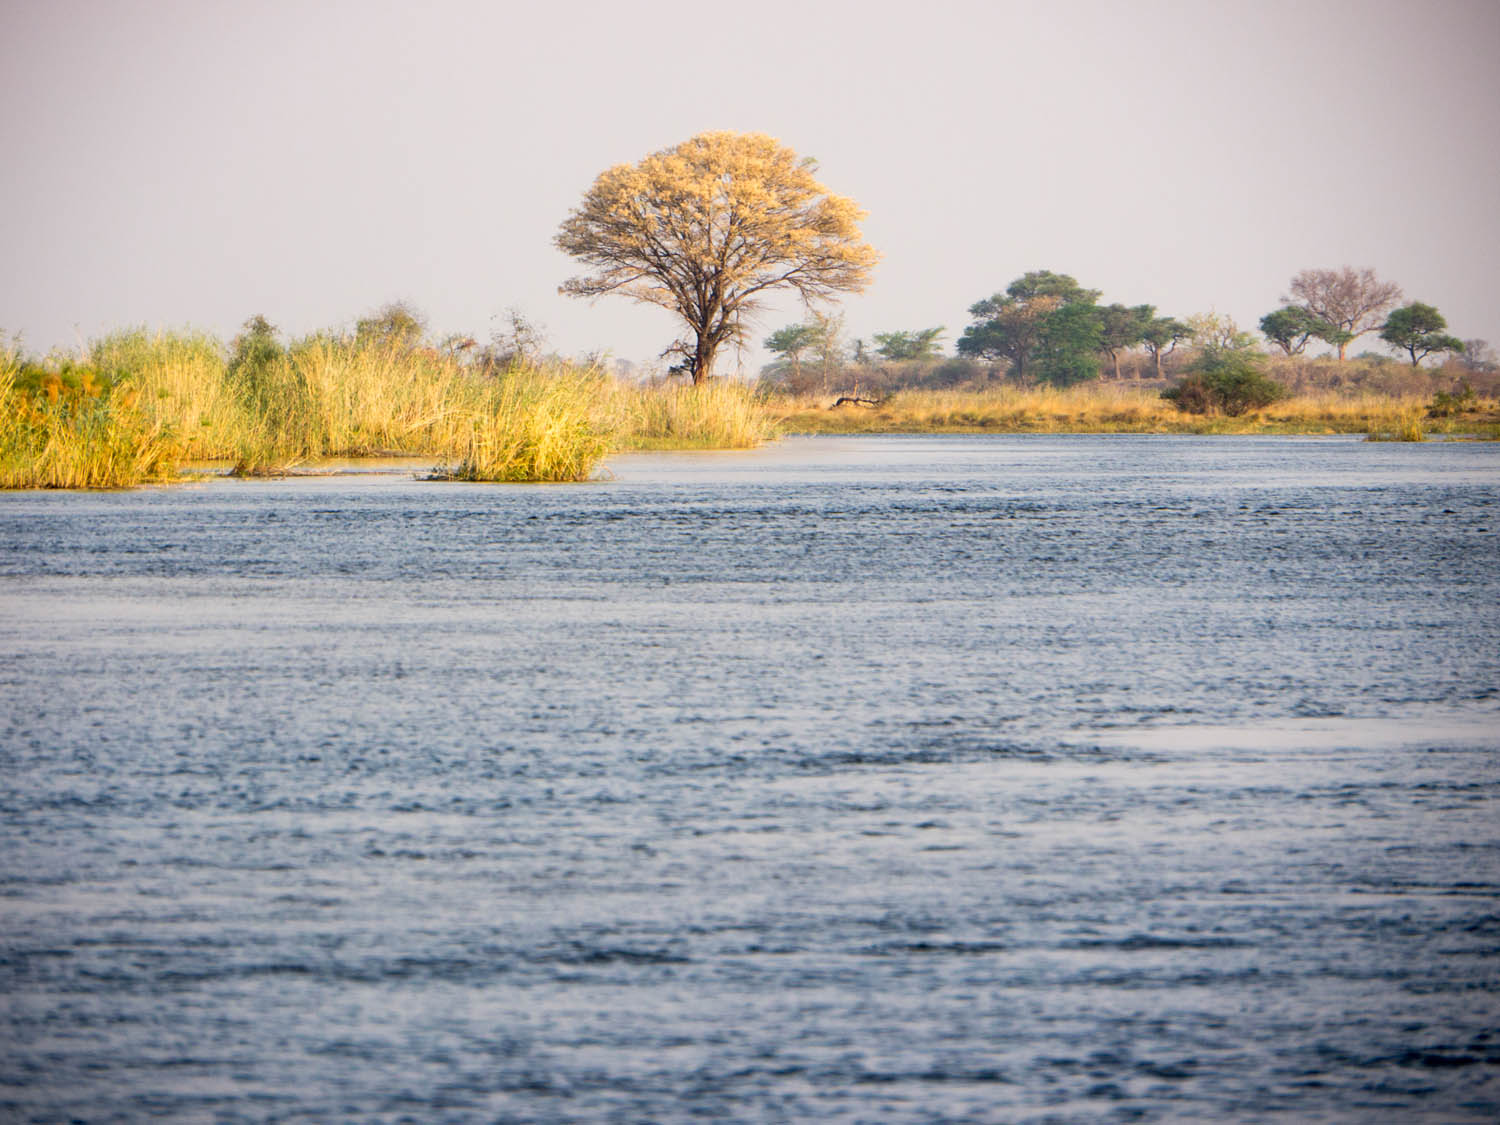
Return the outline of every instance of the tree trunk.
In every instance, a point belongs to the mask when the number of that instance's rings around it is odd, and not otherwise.
[[[698,386],[708,381],[711,373],[714,356],[716,349],[714,344],[700,335],[696,343],[695,353],[693,357],[692,377],[693,385]]]

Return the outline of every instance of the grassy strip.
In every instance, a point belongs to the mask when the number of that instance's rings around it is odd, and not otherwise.
[[[444,479],[519,481],[586,480],[611,449],[749,449],[781,433],[1040,433],[1369,434],[1373,440],[1422,440],[1428,433],[1500,439],[1500,411],[1494,401],[1467,396],[1439,411],[1418,397],[1324,392],[1297,395],[1243,416],[1184,413],[1151,389],[1094,383],[1066,389],[999,386],[982,390],[908,390],[865,404],[830,405],[829,398],[782,396],[760,399],[738,382],[652,388],[623,384],[594,370],[564,364],[482,367],[408,339],[319,335],[245,359],[208,335],[120,332],[95,342],[85,355],[32,363],[0,343],[0,487],[119,487],[175,477],[182,460],[228,459],[242,475],[273,473],[319,458],[385,454],[433,457]]]
[[[769,399],[768,410],[783,431],[797,433],[1185,433],[1208,434],[1314,434],[1396,432],[1405,420],[1422,418],[1426,408],[1423,400],[1370,395],[1342,396],[1331,393],[1297,395],[1237,418],[1213,413],[1200,415],[1184,413],[1152,391],[1105,384],[1087,384],[1064,389],[1000,387],[978,391],[902,391],[880,401],[877,406],[830,406],[827,399],[788,396]],[[1429,431],[1453,434],[1493,433],[1496,403],[1480,401],[1475,414],[1428,422]]]
[[[694,449],[750,449],[776,437],[776,428],[766,409],[743,384],[720,380],[696,387],[678,385],[657,388],[617,387],[618,438],[621,448],[667,450]]]

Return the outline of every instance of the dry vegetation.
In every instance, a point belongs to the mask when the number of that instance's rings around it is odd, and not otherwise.
[[[26,361],[15,348],[0,348],[0,487],[117,487],[174,479],[185,462],[229,462],[237,475],[273,475],[321,458],[390,455],[431,456],[445,479],[504,481],[574,481],[588,479],[612,448],[747,448],[773,436],[766,414],[743,385],[722,383],[702,388],[650,388],[622,383],[591,366],[517,359],[498,367],[397,338],[320,335],[243,362],[211,336],[133,331],[106,336],[81,354]]]
[[[1161,398],[1157,390],[1118,384],[1091,383],[1064,389],[1045,387],[1026,389],[1005,385],[973,390],[897,391],[871,405],[834,405],[828,396],[791,396],[768,399],[768,407],[783,431],[794,433],[1107,433],[1318,434],[1396,432],[1417,417],[1428,433],[1492,436],[1500,411],[1494,398],[1478,398],[1473,410],[1443,418],[1427,418],[1428,397],[1322,391],[1297,394],[1237,418],[1219,414],[1188,415]]]

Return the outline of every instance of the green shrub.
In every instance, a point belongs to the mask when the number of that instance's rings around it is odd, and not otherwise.
[[[1468,382],[1464,381],[1457,392],[1437,391],[1427,409],[1428,417],[1448,417],[1475,409],[1477,404],[1477,396]]]
[[[1237,348],[1206,349],[1180,384],[1160,392],[1161,396],[1186,412],[1200,414],[1217,412],[1233,417],[1266,407],[1288,395],[1286,388],[1263,374],[1260,367],[1261,358],[1257,353]]]

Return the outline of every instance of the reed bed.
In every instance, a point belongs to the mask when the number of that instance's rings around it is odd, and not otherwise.
[[[625,449],[749,449],[774,438],[777,429],[768,411],[746,385],[722,379],[698,386],[618,387],[617,392],[619,443]]]
[[[93,342],[81,359],[118,384],[128,384],[138,391],[141,409],[151,425],[171,430],[185,459],[205,460],[232,456],[239,431],[244,424],[243,410],[227,380],[223,345],[211,335],[193,332],[152,332],[135,329],[116,332]]]
[[[14,369],[0,370],[0,489],[57,488],[115,488],[171,479],[177,472],[180,449],[169,427],[148,417],[140,405],[140,395],[134,388],[110,389],[88,383],[82,391],[38,396],[16,392]]]
[[[1427,440],[1424,423],[1425,411],[1418,409],[1404,410],[1393,419],[1388,426],[1371,428],[1366,435],[1366,441],[1421,442]]]
[[[438,469],[430,479],[495,482],[574,482],[588,480],[613,446],[616,426],[605,377],[592,370],[572,368],[553,370],[526,366],[514,369],[496,381],[466,419],[458,462]]]

